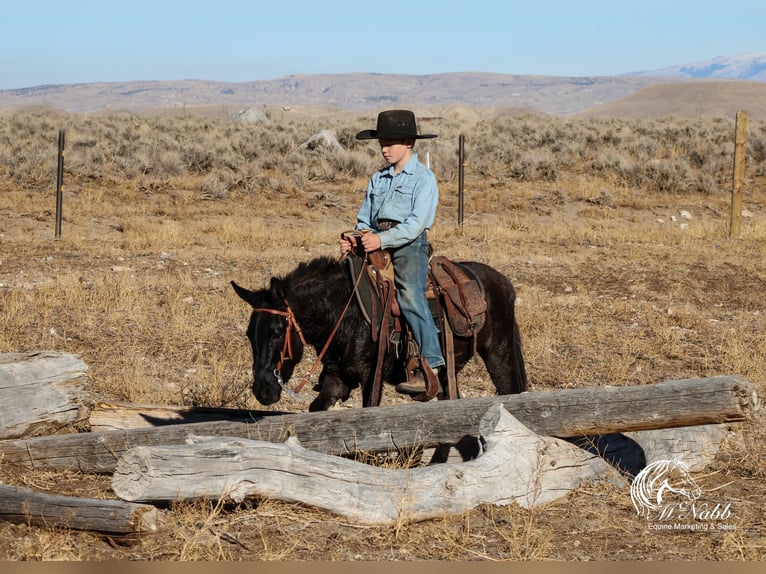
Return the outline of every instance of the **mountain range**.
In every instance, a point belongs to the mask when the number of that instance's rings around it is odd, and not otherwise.
[[[127,111],[137,113],[161,110],[189,110],[210,107],[231,110],[272,106],[287,108],[302,106],[364,111],[406,106],[427,110],[449,105],[521,109],[561,116],[584,115],[678,115],[707,116],[726,115],[746,104],[766,111],[766,53],[712,59],[685,65],[613,76],[571,77],[465,72],[423,75],[376,74],[368,73],[293,75],[276,79],[237,83],[202,80],[163,81],[138,81],[49,85],[0,91],[0,110],[36,107],[46,107],[80,113]],[[689,111],[683,104],[690,100],[722,102],[725,108],[698,106]],[[650,110],[641,97],[647,90],[652,101],[665,101],[658,111]],[[631,102],[620,112],[616,104],[623,101]]]
[[[759,81],[766,81],[766,53],[757,53],[726,57],[718,57],[708,60],[684,65],[676,66],[645,72],[639,72],[632,75],[667,76],[685,78],[710,79],[729,79]]]

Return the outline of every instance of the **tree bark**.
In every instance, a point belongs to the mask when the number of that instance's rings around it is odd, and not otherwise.
[[[0,353],[0,405],[0,439],[16,438],[32,434],[47,434],[79,420],[85,414],[84,385],[87,380],[87,365],[74,355],[49,351],[31,353]]]
[[[252,423],[220,422],[173,425],[153,428],[45,437],[0,442],[0,457],[5,463],[34,468],[75,469],[83,472],[112,473],[119,457],[132,447],[183,443],[191,435],[240,437],[282,443],[291,432],[305,448],[334,455],[352,455],[359,452],[375,453],[417,447],[426,448],[456,444],[467,436],[477,436],[480,417],[491,407],[502,406],[536,434],[560,437],[576,437],[747,420],[760,403],[753,383],[739,376],[722,376],[709,378],[671,381],[653,385],[614,387],[608,386],[423,403],[264,417]]]
[[[616,472],[602,460],[562,440],[536,435],[499,405],[488,414],[483,435],[486,439],[486,451],[476,459],[462,464],[437,465],[411,469],[387,469],[303,449],[293,437],[283,444],[228,438],[204,438],[196,444],[153,447],[138,447],[127,452],[117,464],[112,483],[114,493],[126,500],[174,500],[204,497],[240,500],[255,495],[306,504],[368,524],[386,524],[414,521],[462,513],[483,503],[505,505],[515,502],[528,508],[556,500],[581,484]]]
[[[30,488],[0,484],[0,520],[18,523],[27,523],[35,525],[122,534],[141,532],[154,532],[158,530],[159,512],[154,506],[116,500],[106,500],[72,497],[36,491]]]

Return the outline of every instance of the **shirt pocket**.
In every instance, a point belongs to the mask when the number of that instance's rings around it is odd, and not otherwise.
[[[396,187],[392,195],[391,204],[395,211],[401,215],[408,215],[413,209],[413,190],[405,187]]]
[[[373,187],[369,193],[369,198],[371,209],[373,213],[377,212],[381,207],[386,198],[386,192],[384,188],[380,187]]]

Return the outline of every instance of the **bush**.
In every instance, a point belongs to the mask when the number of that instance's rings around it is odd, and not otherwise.
[[[77,181],[98,180],[123,183],[135,180],[157,189],[176,178],[198,178],[198,187],[204,194],[217,197],[236,187],[249,191],[302,188],[314,182],[342,183],[365,177],[383,164],[376,144],[357,141],[354,135],[373,119],[346,112],[313,117],[278,115],[267,124],[238,122],[228,118],[189,114],[179,117],[140,117],[130,114],[80,115],[40,111],[11,113],[0,117],[0,175],[12,186],[30,190],[49,189],[55,182],[58,128],[67,129],[66,176]],[[558,181],[565,170],[633,187],[668,192],[694,190],[710,194],[731,178],[733,156],[733,121],[583,120],[501,114],[491,115],[459,111],[428,119],[427,131],[438,133],[440,138],[418,142],[416,150],[424,163],[427,158],[440,181],[454,181],[458,174],[458,137],[466,135],[466,168],[488,180],[515,178],[545,182]],[[748,145],[748,168],[756,175],[766,172],[766,127],[751,121]],[[321,130],[331,130],[345,151],[308,150],[301,145]]]

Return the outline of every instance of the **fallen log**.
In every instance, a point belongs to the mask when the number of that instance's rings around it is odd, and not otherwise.
[[[515,502],[527,508],[544,504],[565,495],[580,484],[617,473],[602,460],[562,440],[536,435],[499,405],[488,413],[481,434],[486,440],[486,451],[474,460],[458,465],[439,465],[410,469],[387,469],[304,449],[294,437],[282,444],[227,438],[202,438],[196,444],[135,448],[125,453],[117,464],[112,483],[113,491],[122,499],[149,501],[197,498],[230,499],[239,502],[249,496],[261,496],[311,505],[366,524],[387,524],[414,521],[462,513],[483,503],[505,505]]]
[[[152,505],[138,504],[121,500],[106,500],[74,497],[42,492],[25,487],[0,484],[0,520],[18,523],[120,534],[129,534],[141,532],[154,532],[158,530],[159,511]]]
[[[701,470],[713,459],[728,431],[724,425],[698,425],[694,426],[648,430],[586,437],[573,443],[601,456],[625,473],[635,475],[649,462],[684,454],[684,462],[690,470]],[[122,430],[194,422],[207,422],[217,420],[252,422],[263,416],[288,414],[275,411],[257,411],[238,409],[142,404],[118,402],[114,403],[99,402],[92,406],[88,420],[92,431]],[[434,456],[433,461],[457,461],[469,451],[477,449],[476,442],[467,442],[456,452],[450,452],[448,460],[444,458],[445,453],[441,451]]]
[[[700,471],[713,461],[720,450],[725,439],[735,433],[724,425],[699,425],[697,426],[657,429],[583,437],[570,441],[581,448],[598,455],[625,474],[635,476],[650,463],[682,456],[685,464],[691,471]]]
[[[48,434],[83,418],[86,411],[84,386],[87,381],[87,365],[74,355],[50,351],[24,353],[0,353],[0,403],[3,407],[0,411],[0,439],[16,438],[32,434]]]
[[[419,447],[426,448],[456,444],[467,436],[476,436],[480,417],[491,407],[501,405],[535,433],[554,437],[577,437],[663,428],[746,421],[759,404],[755,384],[740,376],[720,376],[708,378],[671,381],[653,385],[614,387],[598,387],[421,403],[264,417],[252,423],[220,422],[173,425],[163,427],[0,441],[0,459],[9,464],[33,468],[76,469],[83,472],[112,473],[119,458],[131,447],[183,443],[192,435],[240,437],[282,443],[292,432],[305,448],[330,454],[346,456],[361,452],[372,453]]]

